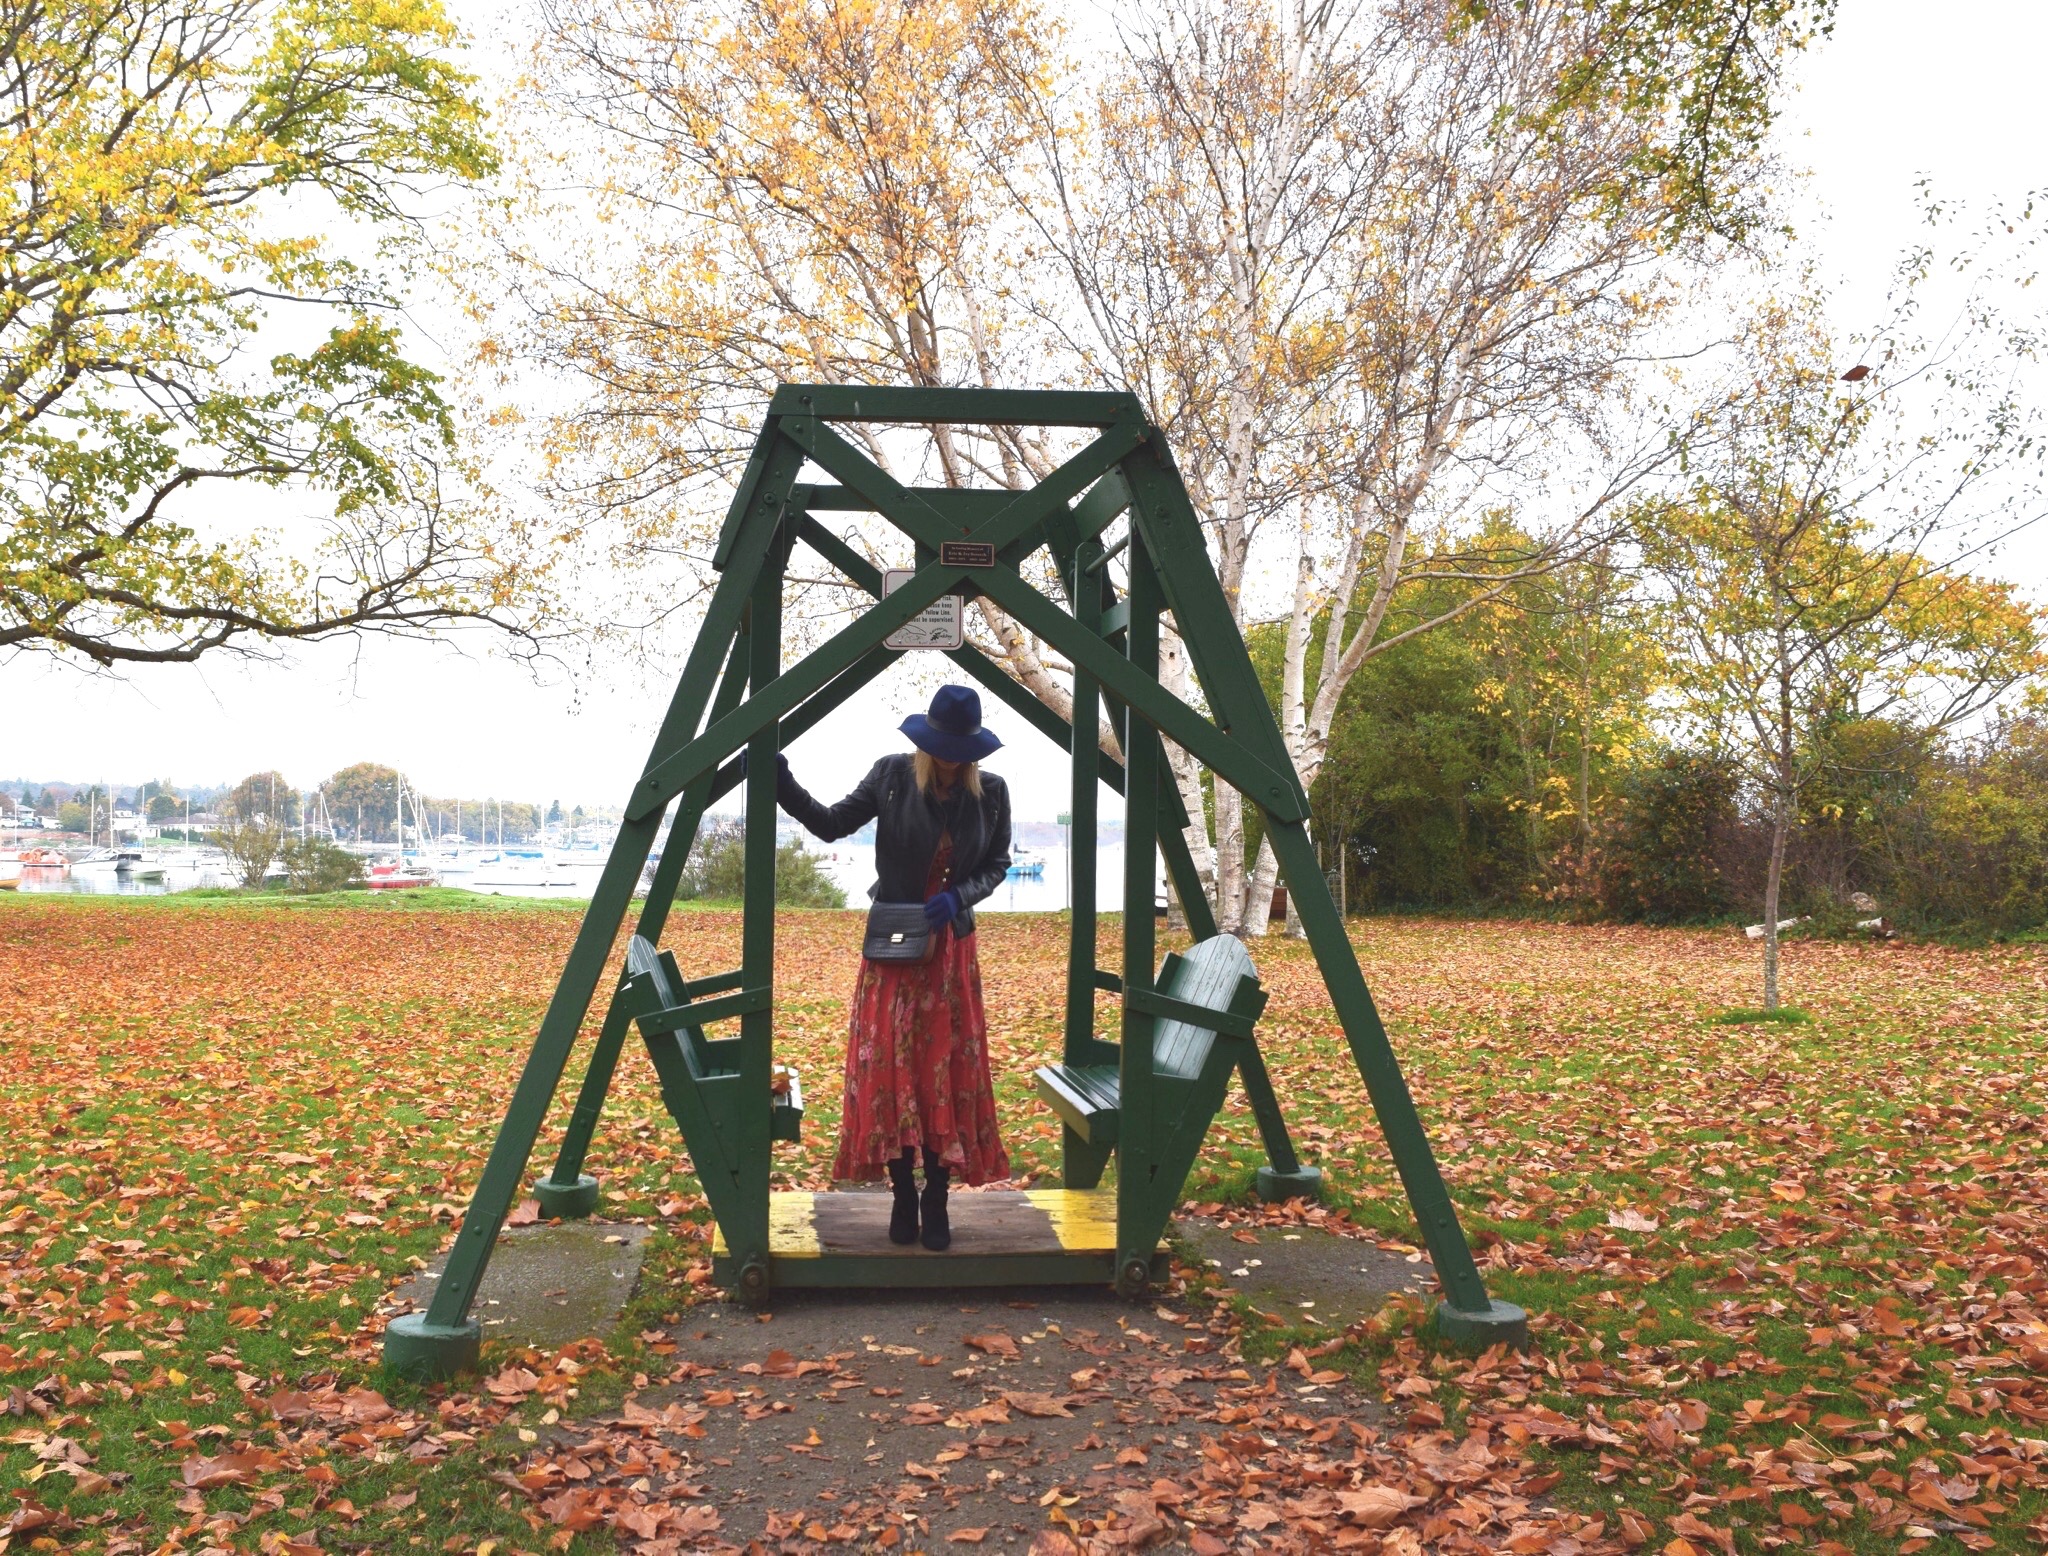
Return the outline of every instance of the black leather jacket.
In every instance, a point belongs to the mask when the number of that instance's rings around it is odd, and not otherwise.
[[[925,901],[930,866],[943,834],[951,832],[953,847],[949,884],[964,905],[953,927],[958,937],[974,934],[973,905],[990,896],[1003,881],[1010,865],[1011,809],[1003,779],[982,771],[980,801],[961,789],[945,803],[918,790],[910,754],[881,758],[848,796],[830,807],[817,801],[791,777],[779,778],[777,796],[781,808],[819,839],[830,842],[853,833],[873,819],[877,824],[876,860],[878,880],[871,893],[877,900],[901,903]]]

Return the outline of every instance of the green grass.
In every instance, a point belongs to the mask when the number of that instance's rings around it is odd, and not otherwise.
[[[1434,1343],[1423,1302],[1395,1301],[1318,1362],[1392,1395],[1391,1432],[1426,1408],[1559,1476],[1546,1501],[1581,1514],[1642,1519],[1644,1550],[1663,1551],[1694,1516],[1751,1554],[1828,1540],[1853,1553],[1898,1551],[1925,1483],[1974,1486],[1934,1549],[2024,1550],[2048,1508],[2041,1455],[2048,1381],[2026,1349],[2043,1332],[2044,953],[1806,942],[1786,948],[1785,979],[1808,1019],[1701,1029],[1756,985],[1755,951],[1732,934],[1375,918],[1356,927],[1364,962],[1490,1289],[1533,1314],[1536,1354],[1478,1369]],[[664,1363],[645,1340],[690,1300],[702,1268],[704,1209],[672,1126],[643,1074],[625,1078],[608,1105],[594,1155],[610,1215],[649,1220],[648,1275],[621,1323],[563,1374],[520,1404],[395,1386],[378,1372],[376,1304],[444,1241],[473,1184],[583,905],[421,891],[325,899],[9,897],[0,919],[0,1402],[41,1390],[0,1431],[0,1487],[77,1519],[64,1548],[214,1543],[240,1549],[316,1532],[325,1549],[545,1548],[500,1483],[548,1412],[596,1412]],[[1269,939],[1254,948],[1271,1000],[1260,1037],[1302,1159],[1325,1169],[1329,1204],[1364,1233],[1407,1245],[1418,1235],[1345,1043],[1302,947]],[[1057,1174],[1059,1131],[1033,1100],[1029,1069],[1059,1046],[1063,919],[991,919],[983,965],[999,1108],[1019,1172]],[[855,913],[782,919],[777,1051],[804,1071],[807,1140],[777,1152],[778,1182],[821,1187],[832,1156]],[[327,1385],[384,1389],[407,1435],[387,1443],[276,1423],[265,1400]],[[1251,1185],[1263,1152],[1240,1100],[1217,1121],[1187,1197],[1258,1215]],[[1279,1364],[1329,1336],[1230,1297],[1250,1364]],[[183,1465],[246,1445],[285,1456],[253,1484],[208,1490],[184,1513]],[[672,941],[694,970],[736,961],[737,919],[708,909]],[[1538,1408],[1599,1437],[1511,1450],[1508,1429]],[[51,1438],[76,1441],[105,1485],[50,1469]],[[538,1174],[558,1142],[564,1102],[533,1154]],[[453,1429],[443,1454],[416,1461],[410,1448]]]
[[[1807,1011],[1793,1007],[1780,1005],[1775,1007],[1737,1007],[1718,1012],[1711,1019],[1714,1024],[1723,1025],[1778,1024],[1783,1025],[1810,1025],[1815,1018]]]
[[[1382,975],[1406,985],[1393,1036],[1410,1065],[1472,1239],[1507,1254],[1489,1285],[1535,1315],[1539,1363],[1501,1380],[1469,1380],[1422,1335],[1389,1329],[1361,1336],[1344,1363],[1363,1377],[1426,1376],[1452,1430],[1477,1416],[1510,1421],[1529,1400],[1614,1435],[1616,1443],[1536,1450],[1561,1477],[1548,1496],[1585,1512],[1641,1516],[1657,1550],[1688,1511],[1751,1552],[1823,1537],[1852,1552],[1897,1551],[1907,1522],[1995,1551],[2031,1548],[2022,1532],[2048,1512],[2042,1476],[2019,1459],[2002,1490],[1960,1503],[1983,1527],[1919,1509],[1904,1494],[1932,1477],[1962,1486],[1985,1444],[2037,1439],[2048,1394],[2010,1339],[2015,1311],[2040,1322],[2039,1288],[2004,1250],[2042,1221],[2042,1156],[2042,959],[1818,945],[1790,960],[1807,1008],[1742,1021],[1720,1047],[1702,1049],[1685,1034],[1695,1023],[1766,1014],[1719,1010],[1720,968],[1754,963],[1706,936],[1589,935],[1601,956],[1559,957],[1519,1001],[1502,1001],[1473,932],[1461,936],[1464,973],[1396,927],[1403,949],[1436,966],[1402,967],[1380,946]],[[1313,1079],[1345,1068],[1339,1044],[1306,1022],[1309,1053],[1275,1069],[1303,1127],[1351,1135],[1355,1103]],[[1383,1159],[1369,1148],[1332,1176],[1332,1202],[1396,1236],[1414,1236]],[[1656,1412],[1682,1400],[1705,1416],[1664,1441],[1649,1429]],[[1306,1336],[1281,1330],[1257,1342],[1271,1356]],[[1654,1225],[1638,1232],[1610,1220],[1631,1209]],[[1789,1476],[1818,1455],[1819,1479]]]

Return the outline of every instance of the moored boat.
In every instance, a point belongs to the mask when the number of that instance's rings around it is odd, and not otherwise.
[[[406,889],[436,884],[434,875],[423,867],[415,864],[402,864],[392,861],[378,861],[367,868],[365,884],[372,890]]]
[[[537,849],[505,848],[496,858],[481,861],[469,884],[480,888],[569,886],[576,884],[576,877],[546,851]]]

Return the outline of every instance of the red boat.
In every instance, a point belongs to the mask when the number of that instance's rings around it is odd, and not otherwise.
[[[401,866],[393,862],[385,861],[369,865],[365,883],[372,890],[401,889],[433,885],[435,880],[432,874]]]

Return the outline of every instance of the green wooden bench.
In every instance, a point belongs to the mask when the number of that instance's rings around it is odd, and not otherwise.
[[[683,978],[671,952],[657,949],[637,934],[628,943],[626,967],[636,1020],[657,1070],[667,1106],[681,1124],[684,1111],[711,1121],[721,1139],[727,1132],[718,1121],[730,1118],[740,1079],[740,1040],[706,1038],[703,1028],[713,1022],[769,1007],[769,990],[740,990],[737,973],[692,981]],[[771,1095],[771,1138],[792,1141],[800,1140],[803,1102],[800,1080],[792,1069],[787,1090]]]
[[[1112,1146],[1116,1143],[1120,1106],[1119,1074],[1117,1067],[1102,1065],[1069,1065],[1057,1063],[1040,1067],[1035,1073],[1040,1095],[1082,1139],[1096,1146]]]
[[[1141,1079],[1127,1073],[1128,1055],[1120,1065],[1055,1063],[1034,1072],[1041,1097],[1074,1133],[1097,1150],[1111,1146],[1146,1160],[1146,1178],[1168,1176],[1175,1161],[1191,1163],[1213,1116],[1220,1108],[1230,1075],[1252,1046],[1255,1021],[1267,1001],[1248,950],[1237,938],[1221,934],[1166,957],[1152,989],[1125,989],[1126,1007],[1154,1018],[1149,1071]],[[1146,1126],[1139,1139],[1126,1119],[1128,1090],[1143,1085]],[[1176,1187],[1186,1173],[1171,1176]]]

